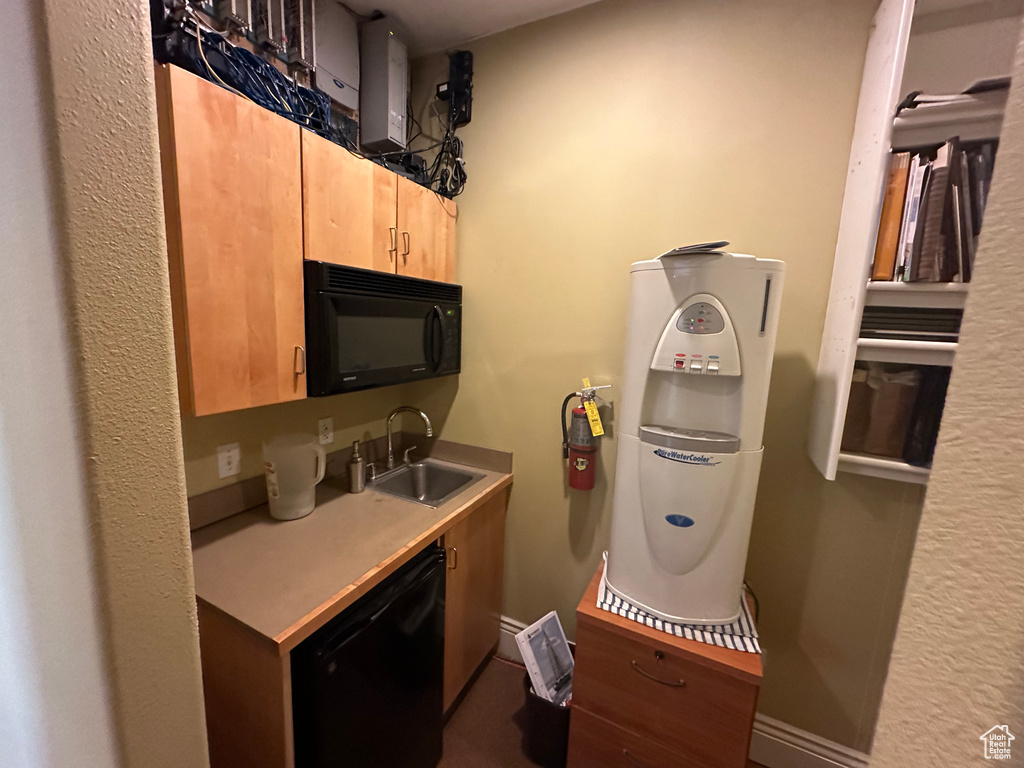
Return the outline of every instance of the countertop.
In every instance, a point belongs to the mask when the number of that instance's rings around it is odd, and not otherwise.
[[[512,472],[479,466],[463,459],[458,464],[433,458],[437,463],[472,469],[483,476],[437,510],[370,490],[355,495],[344,491],[345,477],[328,478],[317,487],[317,509],[298,521],[275,521],[265,505],[240,513],[192,532],[193,563],[197,598],[237,620],[274,644],[281,655],[285,654],[496,493],[512,484]]]

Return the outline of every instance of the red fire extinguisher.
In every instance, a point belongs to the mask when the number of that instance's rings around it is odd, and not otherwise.
[[[598,437],[604,433],[597,413],[594,391],[605,387],[593,387],[585,386],[582,391],[569,393],[563,401],[562,412],[563,459],[568,459],[569,486],[578,490],[590,490],[594,488]],[[567,427],[566,420],[566,408],[573,397],[580,397],[580,404],[571,410],[571,422]],[[596,424],[596,431],[591,425]]]

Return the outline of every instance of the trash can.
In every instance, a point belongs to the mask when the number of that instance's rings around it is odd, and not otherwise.
[[[571,706],[559,706],[538,696],[534,693],[528,672],[524,673],[523,684],[525,695],[524,751],[530,759],[544,768],[565,768],[567,762],[568,742]]]

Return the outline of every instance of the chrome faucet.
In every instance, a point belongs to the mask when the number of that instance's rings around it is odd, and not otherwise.
[[[432,426],[430,420],[424,412],[418,409],[407,406],[401,406],[392,411],[387,420],[387,470],[394,469],[395,463],[393,447],[392,422],[396,415],[402,412],[410,412],[418,415],[423,421],[425,425],[425,436],[429,438],[433,436]]]

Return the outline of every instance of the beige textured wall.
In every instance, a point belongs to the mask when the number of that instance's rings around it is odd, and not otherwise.
[[[1024,45],[1018,47],[1012,88],[998,155],[998,162],[962,330],[886,688],[871,765],[877,767],[986,765],[979,736],[994,726],[1006,724],[1015,736],[1013,765],[1024,750],[1024,471],[1024,339],[1019,330],[1024,311],[1024,56]]]
[[[105,4],[45,0],[63,203],[62,220],[70,316],[76,349],[84,457],[106,625],[106,640],[123,765],[130,766],[200,767],[208,765],[194,594],[172,348],[170,310],[147,4],[142,0]]]
[[[457,279],[466,286],[464,371],[458,382],[425,382],[411,390],[428,412],[450,410],[442,436],[515,452],[515,479],[508,522],[504,614],[528,622],[555,608],[572,633],[573,611],[607,544],[615,439],[602,440],[598,487],[591,493],[570,493],[564,485],[557,410],[565,393],[579,387],[581,377],[615,385],[611,398],[619,396],[629,264],[681,244],[724,238],[740,251],[786,260],[788,269],[765,436],[766,449],[747,573],[761,600],[766,672],[760,708],[766,714],[848,746],[868,749],[920,506],[920,488],[847,475],[832,484],[822,479],[806,457],[809,411],[864,54],[875,2],[735,1],[714,3],[612,0],[472,43],[475,73],[473,122],[463,129],[469,183],[459,202]],[[445,61],[432,58],[417,63],[415,89],[421,98],[446,74]]]

